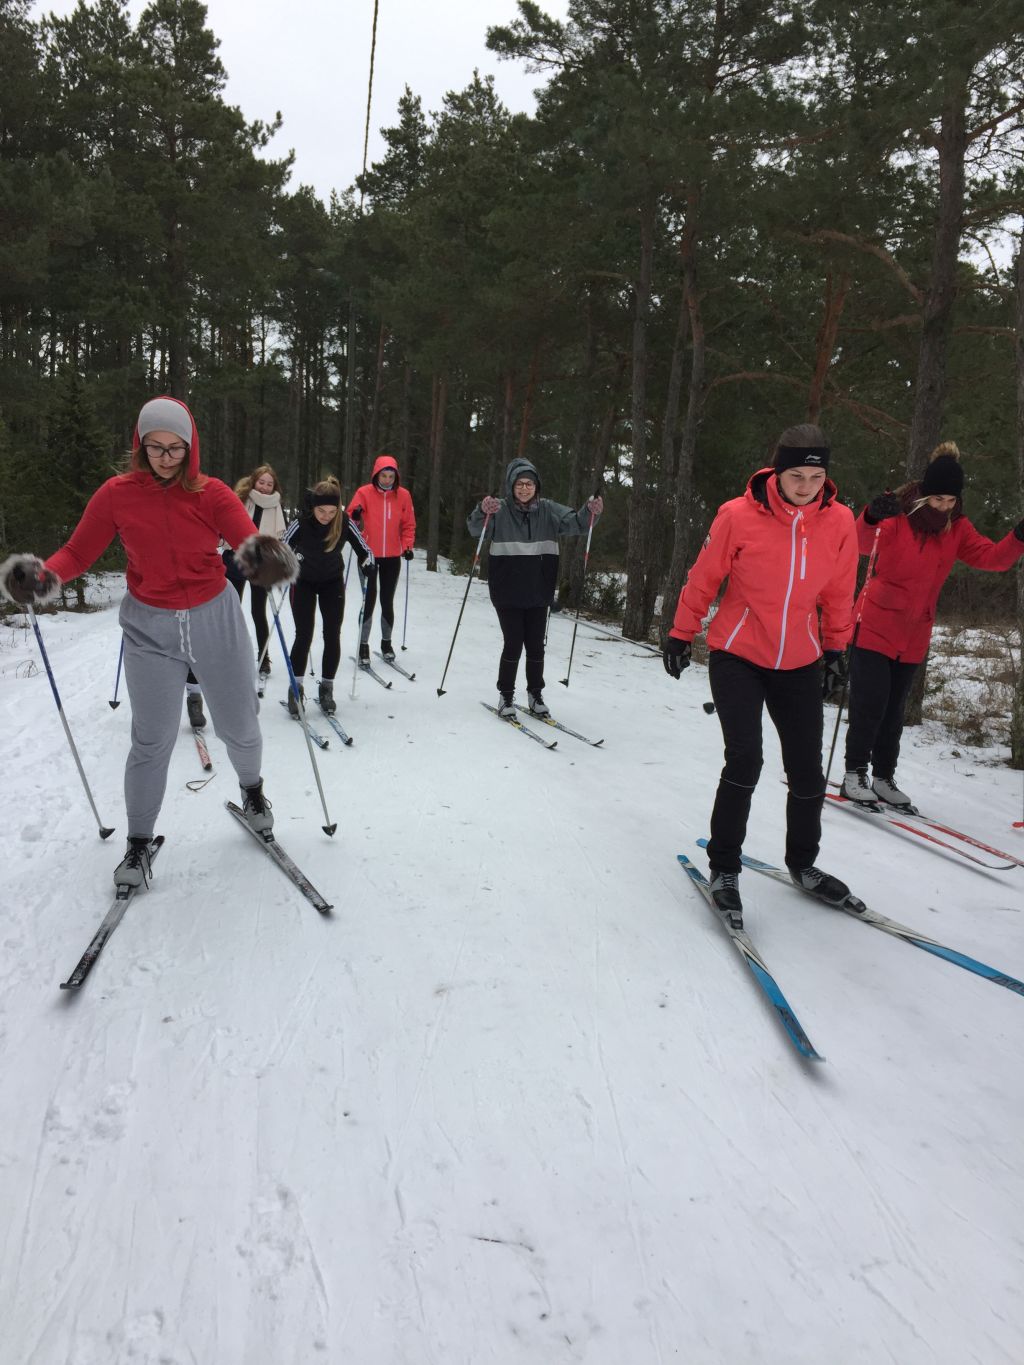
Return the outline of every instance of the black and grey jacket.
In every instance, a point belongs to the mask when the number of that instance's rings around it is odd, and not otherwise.
[[[488,522],[486,539],[491,543],[488,579],[491,602],[496,607],[528,608],[552,603],[556,590],[560,536],[586,534],[590,524],[590,512],[586,506],[577,511],[540,496],[541,482],[535,466],[527,459],[519,458],[511,461],[506,470],[506,495],[499,510]],[[514,482],[524,474],[536,479],[537,495],[527,508],[518,503],[514,495]],[[485,521],[485,515],[479,503],[466,519],[469,533],[479,537]]]
[[[369,548],[355,524],[343,513],[343,530],[338,542],[331,550],[327,550],[326,543],[330,528],[319,523],[311,510],[292,521],[284,533],[283,540],[295,553],[300,563],[300,581],[311,583],[322,583],[341,578],[343,573],[342,550],[346,541],[352,546],[361,566],[370,554]]]

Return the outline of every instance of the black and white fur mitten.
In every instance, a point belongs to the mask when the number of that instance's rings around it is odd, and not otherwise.
[[[46,568],[42,560],[32,554],[13,554],[0,564],[0,593],[9,600],[21,606],[40,606],[52,600],[60,594],[61,581],[53,571]]]
[[[266,589],[274,586],[295,582],[299,573],[299,561],[289,546],[274,536],[256,534],[249,537],[239,545],[235,554],[236,565],[245,578],[255,585]]]

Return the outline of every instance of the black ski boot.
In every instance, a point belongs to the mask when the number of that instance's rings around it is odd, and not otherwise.
[[[198,691],[193,692],[189,691],[187,695],[186,705],[189,724],[194,729],[203,729],[207,723],[203,710],[202,694]]]
[[[299,706],[294,692],[290,687],[287,698],[287,707],[289,712],[294,718],[298,718],[299,714]],[[299,698],[304,706],[305,702],[304,689],[300,683],[299,688]]]
[[[391,638],[381,640],[381,654],[383,659],[389,663],[393,663],[396,657]]]
[[[266,678],[271,673],[271,663],[269,655],[264,655],[259,662],[259,673],[262,678]]]
[[[335,714],[337,709],[333,693],[334,681],[322,679],[319,683],[318,690],[318,698],[319,704],[324,713],[330,715]]]
[[[789,868],[790,877],[799,888],[829,905],[839,907],[848,903],[853,904],[856,898],[852,897],[849,887],[836,878],[823,872],[815,866],[801,869]]]
[[[368,642],[360,642],[358,649],[358,661],[360,666],[367,667],[370,665],[370,651]]]
[[[129,836],[125,856],[114,872],[113,879],[119,895],[148,884],[151,879],[151,839],[139,836]]]
[[[733,930],[743,930],[743,909],[738,886],[738,873],[714,872],[710,882],[711,900]]]
[[[240,788],[243,800],[243,816],[252,830],[265,838],[270,835],[273,827],[273,819],[270,802],[266,799],[263,790],[262,778],[256,786]]]

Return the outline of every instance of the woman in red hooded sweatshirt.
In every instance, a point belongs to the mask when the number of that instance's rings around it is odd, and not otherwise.
[[[1024,553],[1024,519],[997,543],[980,534],[962,512],[964,477],[957,446],[949,441],[935,448],[922,480],[876,497],[864,510],[856,523],[862,555],[877,549],[874,574],[862,590],[857,640],[850,652],[849,678],[850,698],[843,795],[852,800],[910,806],[910,797],[897,786],[895,778],[906,700],[916,671],[928,652],[939,594],[956,560],[978,569],[997,572],[1011,569]],[[868,762],[873,767],[873,782],[868,784]]]
[[[262,745],[249,640],[235,590],[227,583],[218,545],[222,539],[236,549],[239,567],[248,580],[264,588],[293,578],[299,568],[292,552],[273,536],[261,535],[228,485],[200,473],[198,433],[190,409],[177,399],[161,396],[144,404],[135,429],[129,471],[107,480],[92,497],[68,542],[44,563],[32,555],[13,555],[0,568],[0,585],[9,598],[23,605],[45,602],[66,582],[87,570],[118,535],[127,553],[127,592],[119,609],[124,638],[124,670],[132,708],[132,740],[125,775],[129,846],[113,877],[118,887],[137,887],[148,881],[154,828],[165,790],[168,765],[180,722],[182,693],[191,666],[202,687],[215,725],[238,775],[246,820],[256,832],[269,832],[274,822],[261,780]]]
[[[362,626],[358,652],[361,663],[368,663],[370,655],[369,644],[373,611],[376,604],[379,581],[381,614],[381,652],[386,661],[394,661],[395,655],[392,640],[394,621],[394,600],[402,559],[412,560],[416,526],[413,502],[408,490],[401,486],[397,461],[391,455],[382,454],[375,461],[370,482],[357,489],[350,500],[347,510],[349,516],[360,523],[361,532],[373,555],[373,565],[365,575],[366,591]]]
[[[837,498],[836,486],[826,477],[830,452],[820,428],[801,424],[781,433],[772,465],[752,475],[745,494],[722,505],[682,590],[663,654],[666,670],[676,679],[689,664],[692,641],[726,577],[729,583],[707,635],[710,683],[725,742],[725,761],[713,809],[708,853],[713,901],[733,927],[742,928],[742,906],[738,885],[742,848],[752,797],[762,765],[762,712],[766,708],[779,736],[789,787],[785,860],[795,884],[830,904],[842,904],[851,893],[842,882],[817,868],[825,785],[821,762],[823,725],[821,658],[836,669],[850,636],[858,554],[853,515]]]

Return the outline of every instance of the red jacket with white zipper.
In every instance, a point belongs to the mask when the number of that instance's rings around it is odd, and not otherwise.
[[[397,557],[415,545],[416,520],[411,496],[405,488],[401,487],[397,461],[391,455],[378,456],[373,468],[372,481],[358,488],[348,503],[347,510],[350,516],[357,517],[361,514],[361,531],[375,558]],[[393,469],[397,477],[391,490],[381,489],[375,482],[382,469]]]
[[[856,645],[906,663],[922,662],[928,651],[939,593],[957,559],[976,569],[998,572],[1010,569],[1024,553],[1024,543],[1011,531],[997,543],[978,532],[964,514],[954,515],[948,531],[916,535],[906,515],[899,515],[872,526],[865,522],[863,512],[856,522],[861,554],[870,554],[877,540],[878,549],[873,577],[865,585],[860,598],[861,616]]]
[[[182,403],[191,420],[192,434],[187,461],[187,478],[203,482],[198,491],[189,491],[180,483],[164,484],[147,470],[136,470],[108,479],[89,500],[79,523],[67,543],[45,562],[63,583],[87,571],[118,534],[127,552],[127,584],[130,594],[149,606],[172,610],[195,608],[219,595],[226,582],[225,567],[217,546],[224,539],[233,549],[257,530],[234,491],[220,480],[199,475],[199,437],[189,409]],[[132,451],[139,452],[139,435],[136,428]]]
[[[850,639],[858,553],[854,517],[849,508],[837,501],[835,484],[827,480],[818,499],[800,508],[782,498],[773,469],[763,469],[751,477],[745,494],[722,505],[681,592],[670,636],[692,641],[727,575],[728,586],[706,637],[709,650],[726,650],[762,667],[787,671],[817,661],[823,649],[842,650]]]

